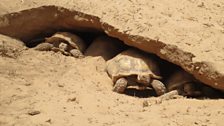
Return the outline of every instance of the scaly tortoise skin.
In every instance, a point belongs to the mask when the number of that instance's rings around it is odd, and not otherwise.
[[[48,38],[46,38],[44,42],[38,45],[34,48],[35,50],[44,51],[51,51],[49,50],[56,52],[60,52],[65,55],[72,56],[77,57],[75,58],[82,57],[83,57],[83,52],[85,51],[86,47],[86,46],[83,40],[78,36],[74,34],[66,32],[57,32],[52,36]]]
[[[120,93],[124,93],[125,89],[129,86],[136,86],[140,87],[137,89],[142,90],[143,90],[150,86],[152,86],[158,96],[162,95],[166,92],[166,88],[162,82],[158,80],[162,78],[159,76],[159,69],[156,63],[150,55],[148,55],[136,49],[130,49],[122,52],[109,61],[107,61],[107,72],[108,74],[111,78],[114,84],[114,88],[113,91]]]

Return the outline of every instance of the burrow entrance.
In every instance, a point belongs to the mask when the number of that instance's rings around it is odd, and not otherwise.
[[[108,36],[108,35],[103,32],[95,31],[80,31],[63,29],[54,33],[48,34],[50,33],[44,33],[35,37],[29,41],[25,42],[26,46],[30,48],[35,48],[42,43],[46,42],[46,38],[50,38],[56,34],[59,33],[71,33],[71,34],[79,36],[84,42],[86,46],[86,48],[83,53],[85,55],[81,58],[85,58],[85,56],[101,56],[104,57],[103,54],[108,52],[97,51],[100,49],[104,46],[98,46],[100,47],[95,46],[95,52],[92,52],[93,50],[90,49],[91,47],[98,38],[105,37],[109,38],[111,39],[107,41],[110,42],[114,42],[119,48],[120,49],[116,50],[117,52],[112,53],[114,57],[107,58],[106,56],[105,60],[107,61],[114,58],[115,57],[122,52],[129,49],[130,48],[134,48],[127,45],[122,41],[116,38]],[[143,51],[139,50],[140,51],[147,55],[148,55],[152,56],[158,65],[160,69],[160,76],[162,77],[161,82],[163,82],[166,86],[167,87],[168,80],[178,71],[184,71],[180,67],[165,60],[164,60],[153,54],[147,53]],[[220,91],[208,86],[201,83],[200,81],[196,80],[193,83],[193,79],[190,83],[195,84],[193,88],[196,88],[193,90],[192,88],[192,92],[197,91],[195,92],[199,92],[202,94],[193,95],[195,94],[181,94],[188,97],[205,98],[223,98],[223,93]],[[131,96],[137,97],[144,98],[152,96],[157,96],[156,92],[154,91],[152,87],[149,89],[139,90],[135,88],[127,88],[124,92],[124,94]],[[92,53],[88,53],[89,48]],[[107,50],[110,51],[110,48],[107,47]],[[179,81],[176,82],[183,82],[179,80]],[[113,44],[109,45],[111,47],[112,45]],[[188,74],[187,71],[186,74]],[[191,76],[190,73],[189,76]],[[185,87],[180,87],[183,88]],[[185,89],[180,89],[183,90]]]
[[[77,35],[79,37],[85,42],[86,48],[83,52],[84,56],[88,49],[93,43],[96,38],[100,36],[106,36],[119,43],[119,49],[113,56],[108,59],[107,58],[104,60],[109,60],[117,55],[121,52],[129,48],[138,47],[138,45],[131,44],[129,40],[125,41],[125,37],[132,38],[137,41],[140,41],[140,39],[133,36],[128,36],[122,35],[115,29],[114,29],[109,25],[105,23],[101,23],[99,18],[88,15],[78,12],[52,6],[48,6],[40,8],[36,8],[29,10],[22,11],[21,13],[11,14],[5,15],[1,17],[1,21],[9,20],[11,23],[1,22],[6,24],[1,26],[0,33],[17,38],[25,42],[26,46],[30,48],[35,48],[40,44],[46,41],[46,38],[49,38],[56,33],[61,32],[65,32]],[[217,98],[224,97],[223,92],[210,87],[197,80],[195,78],[193,88],[191,84],[185,87],[183,86],[182,85],[191,83],[179,80],[177,82],[184,83],[178,87],[183,91],[182,94],[191,97],[204,97]],[[158,56],[141,51],[141,53],[148,55],[152,55],[157,63],[160,69],[161,82],[163,82],[167,88],[168,80],[178,71],[182,70],[180,67],[158,57]],[[143,90],[139,90],[135,89],[126,89],[124,93],[128,95],[140,97],[156,96],[155,91],[150,89]],[[156,51],[156,49],[163,45],[157,43],[157,45],[152,45],[147,49]],[[193,94],[189,94],[188,91],[192,92],[196,91],[200,91],[201,94],[197,95]],[[188,78],[188,75],[184,75],[184,77]],[[101,51],[100,54],[104,54]],[[98,54],[93,54],[96,56]],[[117,38],[114,37],[117,36]]]

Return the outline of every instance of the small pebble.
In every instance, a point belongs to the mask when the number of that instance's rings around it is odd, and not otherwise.
[[[74,98],[70,98],[66,101],[71,102],[72,102],[76,101],[76,97],[72,97]]]
[[[51,124],[52,123],[51,119],[47,119],[49,120],[47,120],[45,121]]]
[[[64,87],[64,84],[58,84],[58,87]]]
[[[40,114],[40,111],[36,110],[31,110],[33,111],[29,111],[28,114],[32,116]]]
[[[25,83],[25,86],[31,86],[31,83]]]
[[[149,105],[147,101],[143,101],[143,107],[148,107]]]

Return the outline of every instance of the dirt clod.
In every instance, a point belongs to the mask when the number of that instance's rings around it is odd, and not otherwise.
[[[28,112],[29,113],[27,114],[32,116],[40,114],[41,112],[37,110],[32,110]]]

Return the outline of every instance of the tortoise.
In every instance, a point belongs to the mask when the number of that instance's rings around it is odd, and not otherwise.
[[[199,97],[203,95],[206,96],[212,96],[214,93],[214,89],[213,89],[210,87],[203,84],[197,80],[190,74],[183,70],[177,70],[170,76],[166,82],[167,88],[168,91],[177,90],[179,95],[181,95],[189,97]]]
[[[65,55],[72,56],[77,57],[75,58],[82,57],[83,57],[83,53],[86,48],[86,46],[83,40],[78,36],[74,34],[67,32],[57,32],[52,36],[48,38],[46,38],[44,42],[36,46],[34,49],[41,51],[51,51],[49,50],[56,52],[60,52]]]
[[[86,50],[85,52],[85,56],[100,56],[106,61],[112,58],[119,53],[124,50],[123,48],[125,47],[123,43],[120,41],[114,38],[104,35],[105,36],[100,36],[94,39],[94,40],[91,44]]]
[[[168,92],[170,91],[177,90],[179,95],[181,95],[189,97],[217,97],[221,92],[216,90],[211,87],[204,84],[200,82],[196,79],[192,75],[181,69],[176,71],[170,76],[166,82],[166,84]]]
[[[160,81],[161,77],[160,75],[159,77],[159,69],[155,61],[152,56],[142,52],[139,50],[132,48],[129,49],[124,51],[119,54],[110,60],[107,61],[107,67],[106,69],[108,74],[112,80],[114,84],[114,86],[113,91],[119,93],[124,93],[126,88],[134,86],[138,86],[137,90],[143,90],[149,88],[147,87],[152,87],[155,91],[158,96],[162,95],[166,92],[166,88],[164,84]]]
[[[166,82],[167,88],[168,91],[177,90],[179,95],[187,96],[192,97],[196,97],[202,95],[202,92],[198,89],[200,89],[199,85],[200,86],[199,82],[191,75],[185,71],[183,70],[178,70],[176,71],[170,76]]]

